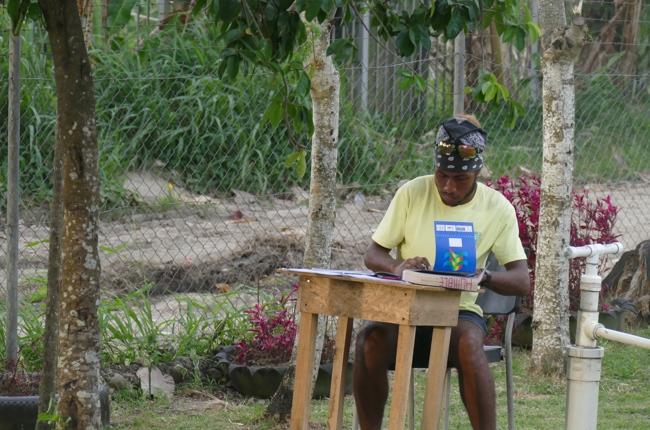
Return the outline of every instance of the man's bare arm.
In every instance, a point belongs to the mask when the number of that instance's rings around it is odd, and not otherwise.
[[[500,272],[492,272],[492,278],[487,286],[489,288],[495,292],[504,295],[512,295],[525,296],[528,292],[530,288],[530,281],[527,263],[527,260],[516,260],[505,265],[506,271]],[[486,280],[486,275],[484,275],[483,280]]]
[[[404,269],[425,270],[430,269],[431,265],[426,257],[420,257],[410,258],[404,261],[399,261],[391,257],[389,253],[390,249],[385,248],[373,241],[372,240],[364,256],[364,262],[367,268],[375,272],[382,271],[389,272],[401,275]]]

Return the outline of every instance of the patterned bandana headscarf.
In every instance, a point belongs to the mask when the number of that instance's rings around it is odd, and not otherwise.
[[[487,139],[487,134],[482,128],[478,127],[470,121],[463,118],[455,118],[444,121],[440,126],[436,138],[436,148],[435,152],[436,160],[436,167],[446,171],[459,172],[472,172],[481,169],[483,165],[483,159],[481,155]],[[476,157],[462,159],[456,149],[449,155],[439,152],[437,148],[439,143],[443,141],[477,147],[478,153]]]

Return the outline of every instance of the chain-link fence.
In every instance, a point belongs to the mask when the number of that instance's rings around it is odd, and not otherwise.
[[[210,308],[219,293],[239,284],[284,291],[290,282],[273,275],[281,266],[301,266],[308,219],[308,175],[300,179],[294,170],[284,168],[284,161],[291,152],[284,124],[274,127],[262,119],[269,100],[280,88],[271,75],[257,69],[233,82],[217,78],[218,42],[210,29],[196,21],[172,20],[161,30],[151,14],[135,27],[106,29],[106,39],[90,46],[96,90],[102,193],[100,244],[103,292],[122,296],[147,286],[157,318],[172,318],[187,296]],[[357,28],[337,31],[338,38],[352,32],[363,46],[354,65],[342,71],[337,213],[332,268],[360,269],[367,244],[396,188],[406,179],[432,172],[432,147],[437,123],[453,114],[453,44],[435,39],[430,53],[420,53],[405,62],[393,58],[388,47],[371,48],[376,41]],[[620,211],[615,229],[628,250],[650,237],[650,157],[646,148],[650,132],[650,73],[618,71],[615,53],[593,71],[576,73],[575,188],[587,188],[592,198],[609,196]],[[50,181],[56,112],[52,64],[45,34],[33,24],[23,30],[21,97],[21,215],[19,261],[21,298],[34,298],[44,284],[47,270]],[[503,82],[525,110],[511,127],[507,105],[480,106],[466,96],[468,111],[475,113],[489,134],[484,180],[493,182],[500,177],[542,173],[542,116],[541,83],[534,50],[529,47],[523,52],[508,50],[502,62]],[[484,34],[469,37],[466,76],[470,87],[481,85],[481,71],[495,69],[489,55],[480,49]],[[7,98],[0,97],[1,208],[6,211]],[[397,71],[412,67],[428,80],[427,92],[403,89]],[[8,70],[8,32],[1,33],[0,70]],[[0,290],[3,297],[6,284],[6,245],[0,251]],[[647,32],[638,31],[646,40],[637,41],[636,61],[644,62],[648,47]],[[6,244],[4,222],[0,226],[0,243]],[[0,86],[6,95],[6,79]]]

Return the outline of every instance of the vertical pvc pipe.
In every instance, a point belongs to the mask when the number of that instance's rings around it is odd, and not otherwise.
[[[593,324],[597,324],[599,315],[598,306],[599,295],[601,288],[602,278],[597,274],[599,258],[599,253],[587,257],[585,274],[581,276],[580,295],[580,308],[578,313],[576,333],[576,345],[578,346],[591,348],[596,346],[596,341],[586,334],[584,327]]]
[[[6,326],[6,356],[8,366],[13,366],[17,363],[17,359],[18,281],[19,193],[19,163],[20,141],[20,73],[21,37],[10,34],[9,55],[8,110],[8,167],[7,190],[7,225],[8,229],[7,254],[7,303]]]
[[[604,351],[603,347],[585,348],[571,346],[567,349],[568,357],[567,386],[566,406],[567,411],[565,424],[567,430],[597,430],[597,424],[599,383],[601,370],[601,364]]]

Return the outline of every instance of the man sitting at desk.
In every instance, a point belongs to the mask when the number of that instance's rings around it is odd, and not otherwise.
[[[520,241],[515,210],[502,194],[476,181],[483,164],[482,152],[485,146],[487,134],[473,116],[460,115],[442,123],[437,133],[435,150],[436,162],[434,175],[423,176],[409,181],[397,191],[366,252],[364,261],[369,270],[390,272],[401,275],[404,269],[429,270],[436,256],[434,221],[473,222],[475,231],[477,267],[483,267],[491,250],[499,262],[505,266],[506,272],[484,273],[482,283],[497,293],[508,295],[525,295],[530,288],[526,257]],[[492,430],[496,428],[496,415],[494,379],[483,351],[486,324],[480,307],[475,303],[478,293],[462,292],[461,297],[458,324],[451,332],[448,362],[458,370],[460,393],[474,430]],[[395,365],[398,333],[398,325],[366,321],[357,336],[353,383],[361,430],[380,429],[388,391],[387,369]],[[417,327],[413,363],[413,367],[428,367],[433,327]],[[397,259],[392,258],[388,252],[397,247]]]

